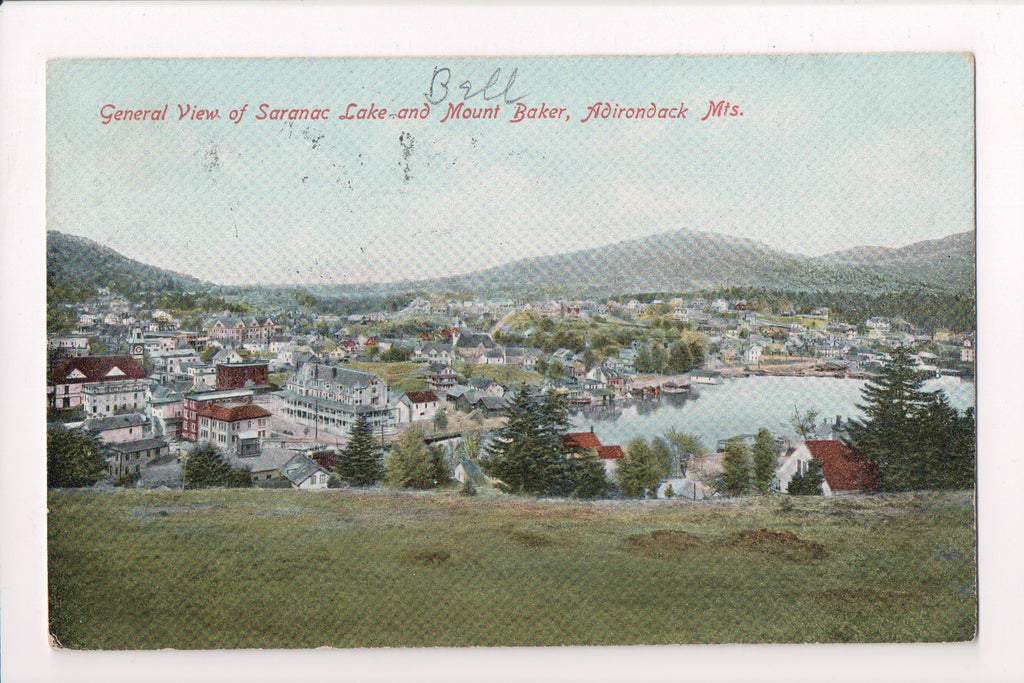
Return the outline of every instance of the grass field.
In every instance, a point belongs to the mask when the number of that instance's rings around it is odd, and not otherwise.
[[[517,499],[489,491],[469,499],[453,492],[405,493],[380,490],[51,491],[48,497],[50,616],[52,633],[64,647],[93,649],[662,644],[666,643],[947,641],[973,639],[976,623],[974,496],[965,492],[879,496],[844,500],[755,498],[706,503],[670,501],[588,503]]]

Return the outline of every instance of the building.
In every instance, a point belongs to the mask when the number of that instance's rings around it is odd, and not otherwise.
[[[108,415],[117,410],[129,409],[136,410],[142,407],[148,382],[145,372],[138,362],[127,356],[85,356],[66,360],[47,373],[47,406],[51,408],[72,409],[82,407],[86,390],[101,385],[113,385],[104,390],[91,392],[89,408],[97,408],[90,415]]]
[[[297,454],[281,468],[282,475],[290,482],[293,488],[305,490],[316,490],[328,488],[329,473],[305,454]]]
[[[199,440],[199,430],[198,411],[203,407],[210,404],[217,403],[221,405],[239,403],[251,403],[255,392],[250,389],[237,389],[239,390],[221,391],[193,392],[185,395],[182,401],[182,409],[181,438],[186,441],[195,442]]]
[[[396,419],[398,423],[405,423],[428,420],[432,419],[440,405],[440,400],[433,391],[413,391],[404,393],[398,400],[396,404]]]
[[[106,448],[110,454],[107,459],[108,473],[112,476],[118,477],[125,475],[138,474],[142,468],[155,460],[168,454],[170,447],[160,438],[145,438],[132,441],[113,443]]]
[[[790,481],[795,474],[805,475],[809,470],[810,463],[815,460],[820,466],[823,477],[822,494],[826,496],[836,496],[878,490],[881,485],[877,466],[869,460],[858,455],[840,440],[808,440],[795,449],[778,468],[772,482],[772,489],[778,492],[787,492]]]
[[[265,343],[278,333],[280,327],[269,319],[261,321],[251,317],[246,319],[224,316],[211,319],[204,324],[204,330],[212,339],[238,346],[247,341],[259,340]]]
[[[96,436],[102,444],[123,443],[138,440],[144,437],[147,425],[147,420],[143,415],[136,413],[131,413],[114,416],[88,419],[81,425],[81,429]]]
[[[395,410],[389,405],[387,385],[377,376],[370,373],[344,367],[308,362],[290,378],[282,395],[285,401],[285,414],[300,424],[340,436],[347,436],[349,430],[359,417],[365,417],[375,433],[393,433],[395,429]]]
[[[88,356],[88,338],[85,336],[55,336],[48,338],[47,343],[48,356],[51,361],[56,361],[71,358],[78,358]]]
[[[252,403],[225,405],[214,403],[208,403],[197,410],[199,431],[198,440],[211,443],[227,453],[241,457],[258,454],[261,440],[267,436],[271,413],[265,409]]]
[[[269,387],[269,361],[263,360],[216,364],[216,390],[225,390],[245,388],[252,388],[258,391],[265,390]]]
[[[425,374],[425,381],[428,389],[440,394],[446,394],[458,383],[458,375],[454,369],[448,364],[432,363],[427,366]]]
[[[613,478],[617,463],[625,456],[623,449],[617,445],[603,446],[595,433],[591,432],[574,432],[564,434],[562,438],[564,447],[568,449],[576,449],[588,451],[597,457],[604,467],[606,476]]]

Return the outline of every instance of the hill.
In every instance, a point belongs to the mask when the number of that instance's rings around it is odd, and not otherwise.
[[[641,292],[684,292],[730,287],[743,287],[795,292],[827,291],[877,295],[908,291],[942,294],[972,292],[975,280],[973,231],[898,248],[858,247],[814,258],[777,251],[753,240],[687,230],[679,230],[591,249],[550,256],[524,259],[463,275],[424,281],[355,285],[315,285],[313,289],[320,296],[354,298],[390,297],[403,292],[450,293],[472,297],[600,297]],[[47,281],[50,294],[65,301],[74,300],[75,293],[104,286],[126,297],[165,301],[164,305],[176,307],[168,298],[217,295],[240,288],[223,288],[188,276],[140,263],[87,239],[49,231],[47,243]],[[192,307],[196,302],[185,302],[177,308]]]
[[[893,250],[868,248],[814,258],[777,251],[752,240],[686,230],[680,230],[607,246],[558,255],[526,259],[461,276],[418,284],[422,288],[491,295],[603,296],[638,291],[680,292],[723,287],[754,287],[791,291],[839,291],[874,294],[922,288],[938,291],[967,291],[973,286],[973,232]]]
[[[124,256],[112,249],[85,238],[53,231],[47,231],[47,288],[94,290],[99,287],[105,287],[123,296],[132,298],[143,292],[169,292],[194,293],[208,289],[213,286],[195,278],[142,263]]]
[[[964,291],[973,287],[975,279],[975,236],[973,232],[964,232],[938,239],[919,242],[899,248],[891,248],[867,246],[834,252],[820,257],[819,261],[835,265],[850,265],[864,267],[880,274],[903,280],[946,285],[951,291]]]

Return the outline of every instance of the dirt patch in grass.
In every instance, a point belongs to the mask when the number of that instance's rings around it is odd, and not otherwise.
[[[626,546],[630,551],[656,558],[669,558],[683,554],[699,546],[701,541],[697,536],[688,532],[676,530],[659,530],[644,534],[632,535],[626,539]]]
[[[441,566],[450,564],[453,558],[452,554],[448,551],[442,548],[426,548],[409,553],[406,558],[407,563],[418,566]]]
[[[794,561],[820,560],[827,557],[827,553],[821,544],[799,538],[796,534],[788,531],[763,528],[755,530],[746,530],[734,533],[726,538],[725,544],[730,547],[753,551],[760,553]]]
[[[555,545],[555,540],[547,534],[533,530],[513,527],[505,525],[500,529],[503,534],[510,539],[526,547],[545,547]]]

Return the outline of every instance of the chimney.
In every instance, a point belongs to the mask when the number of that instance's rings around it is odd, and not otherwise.
[[[594,429],[592,424],[590,427],[590,433],[594,434]]]

